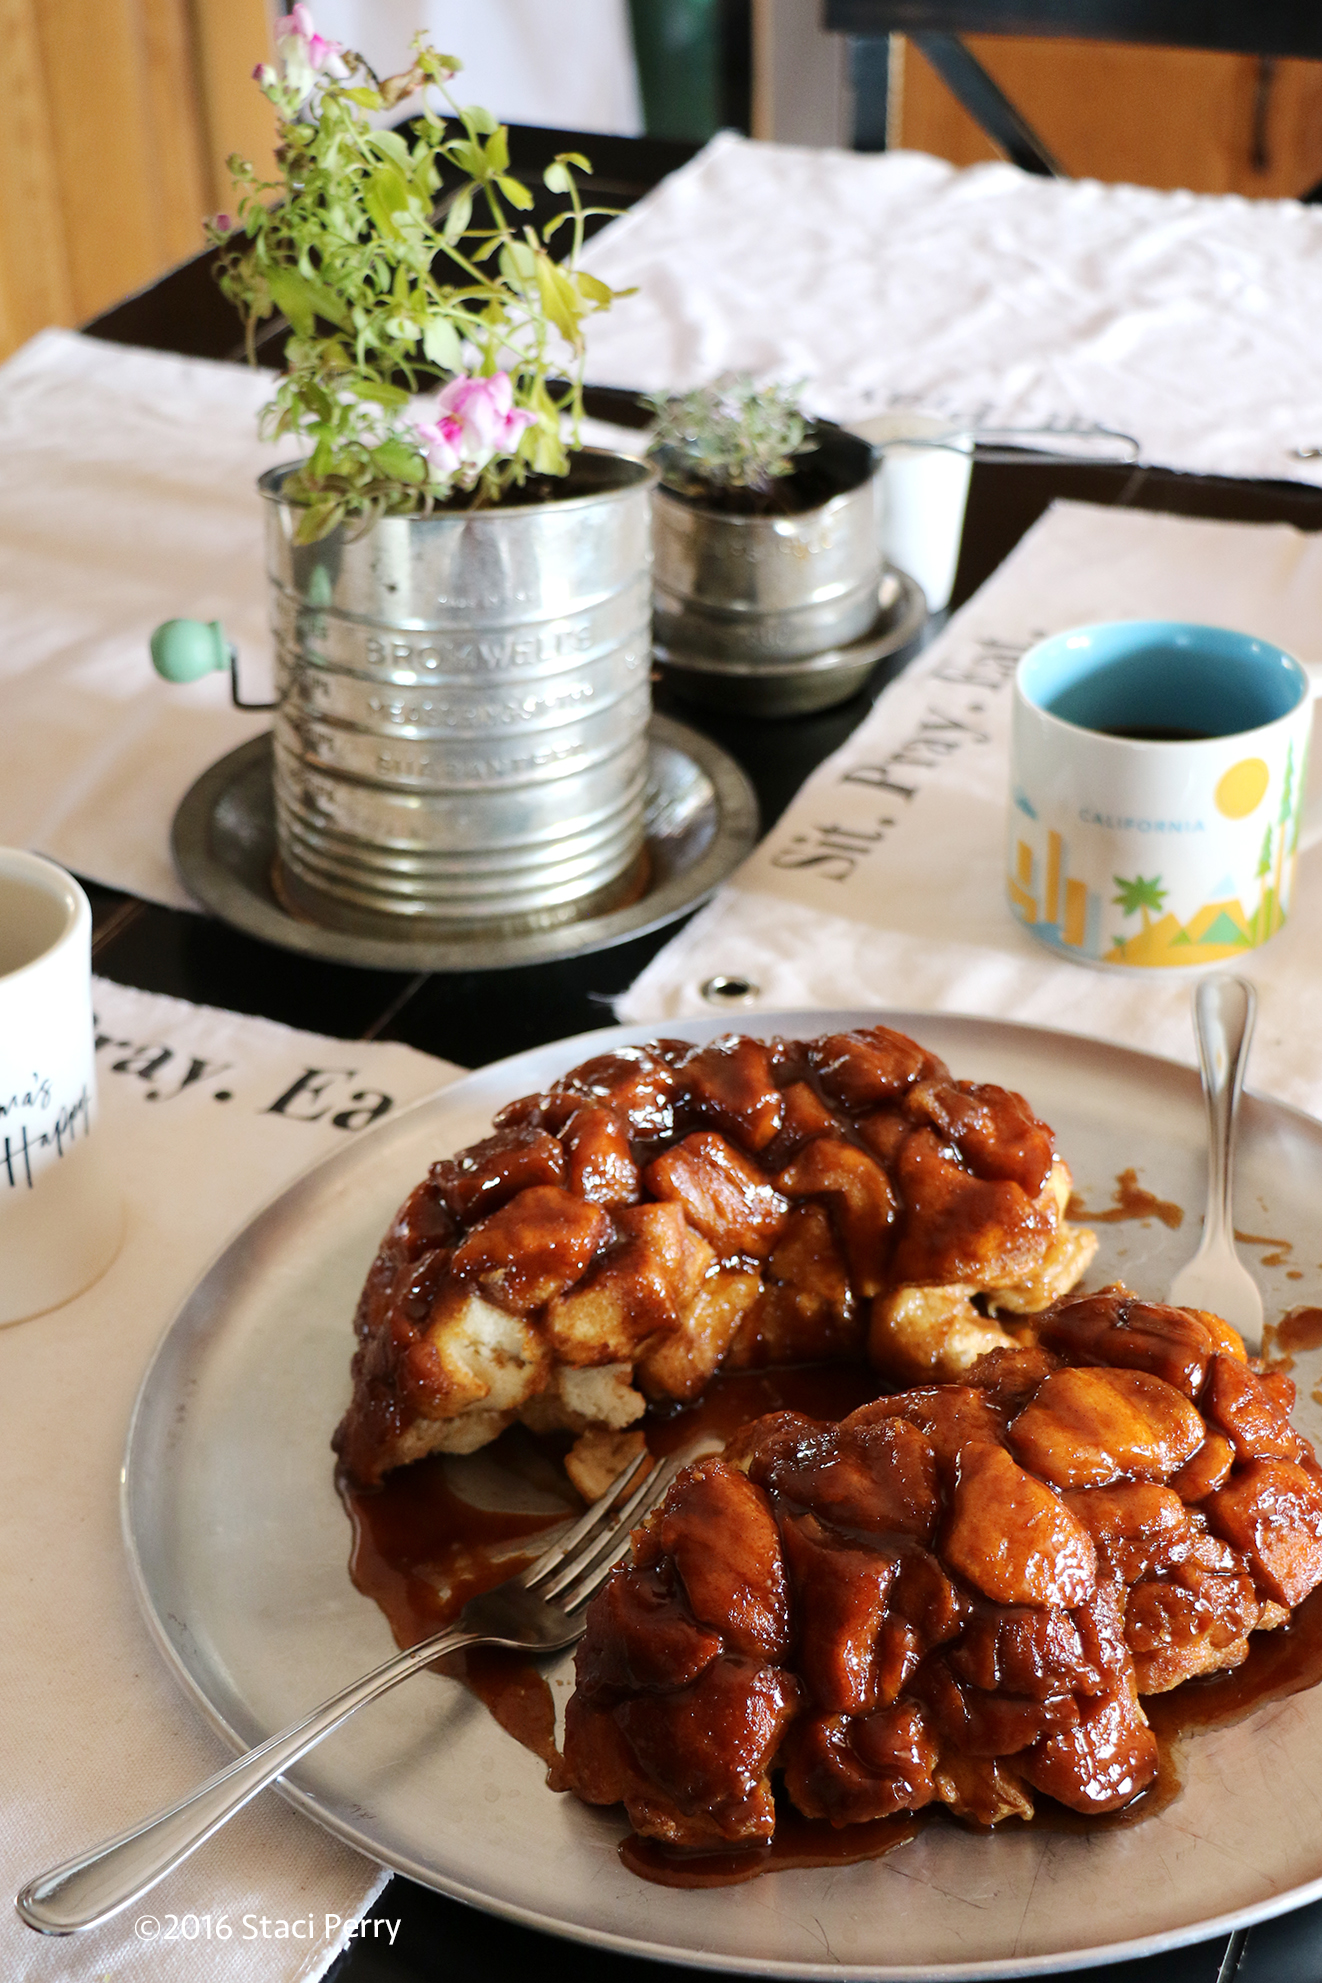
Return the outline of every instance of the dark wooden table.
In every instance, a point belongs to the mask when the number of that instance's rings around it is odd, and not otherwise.
[[[612,1021],[611,1003],[680,925],[586,957],[498,972],[392,974],[306,961],[228,929],[205,915],[170,910],[87,882],[94,913],[94,969],[117,982],[269,1018],[345,1039],[393,1039],[471,1066]],[[1322,491],[1293,483],[1259,483],[1108,466],[1082,466],[1030,460],[975,464],[952,608],[969,598],[1053,499],[1064,498],[1216,518],[1290,522],[1305,530],[1322,529]],[[371,1913],[383,1931],[350,1947],[329,1972],[337,1983],[483,1983],[532,1972],[555,1983],[647,1983],[687,1973],[564,1941],[497,1920],[396,1877]],[[765,827],[770,825],[811,770],[851,733],[905,657],[900,657],[849,703],[816,717],[785,722],[716,716],[657,694],[657,704],[707,732],[744,765],[758,792]],[[1085,1972],[1102,1983],[1321,1983],[1321,1903],[1227,1941],[1223,1937],[1163,1956]],[[211,289],[204,255],[88,328],[112,340],[215,357],[238,356],[235,322]],[[560,133],[514,132],[513,150],[529,169],[569,143],[584,143],[596,155],[602,188],[622,207],[691,152],[688,147]],[[602,395],[594,410],[619,415],[615,396]],[[383,1924],[399,1924],[392,1946]]]

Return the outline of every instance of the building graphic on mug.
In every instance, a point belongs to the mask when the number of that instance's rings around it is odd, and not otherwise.
[[[1175,822],[1103,816],[1081,806],[1079,844],[1042,820],[1022,788],[1014,793],[1007,888],[1014,915],[1038,937],[1066,955],[1103,964],[1148,967],[1184,967],[1227,960],[1266,941],[1287,921],[1303,808],[1304,767],[1288,744],[1285,754],[1278,802],[1268,805],[1271,772],[1262,757],[1241,758],[1221,774],[1213,793],[1217,821],[1180,821],[1181,832],[1164,830]],[[1226,844],[1230,864],[1209,890],[1205,881],[1206,858],[1198,839],[1216,825],[1246,822],[1256,815],[1263,821],[1261,833]],[[1098,873],[1098,853],[1114,855],[1121,840],[1132,842],[1135,858],[1128,872]],[[1089,828],[1106,829],[1105,843],[1099,846]],[[1248,872],[1245,855],[1252,845],[1257,858]]]

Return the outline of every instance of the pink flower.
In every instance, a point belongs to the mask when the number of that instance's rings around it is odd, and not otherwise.
[[[480,377],[459,373],[447,383],[438,396],[438,417],[434,423],[417,423],[415,429],[435,478],[444,479],[453,475],[465,464],[480,468],[496,454],[512,452],[525,428],[535,423],[535,414],[513,406],[513,387],[507,372]]]
[[[333,56],[342,53],[342,44],[321,35],[315,29],[310,10],[303,0],[296,0],[289,14],[276,23],[275,32],[277,41],[296,39],[302,43],[305,56],[310,66],[316,71],[324,69]]]
[[[508,373],[502,371],[482,378],[459,374],[442,389],[438,403],[442,412],[453,416],[462,428],[466,456],[475,460],[489,458],[492,454],[512,452],[523,430],[535,422],[535,414],[513,406],[513,387]]]
[[[233,218],[228,212],[222,212],[215,215],[212,224],[217,232],[227,234],[233,230],[234,222]]]
[[[343,52],[341,44],[317,33],[309,9],[303,0],[296,0],[289,14],[277,21],[274,31],[287,85],[304,95],[310,93],[317,74],[325,70],[333,58]]]
[[[416,431],[433,474],[438,479],[451,477],[461,467],[463,458],[463,430],[460,422],[451,415],[443,413],[435,423],[417,423]]]

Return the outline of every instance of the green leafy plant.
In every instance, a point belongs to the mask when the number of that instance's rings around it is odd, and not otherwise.
[[[297,540],[313,542],[347,519],[496,503],[532,476],[564,476],[570,467],[561,420],[575,436],[581,407],[584,318],[611,303],[613,291],[578,266],[587,216],[608,210],[583,206],[575,174],[591,171],[581,154],[564,152],[545,170],[543,183],[566,204],[542,229],[520,218],[535,206],[532,191],[509,170],[508,132],[484,109],[456,104],[446,87],[461,65],[416,37],[411,70],[383,81],[360,56],[317,34],[306,6],[299,3],[276,27],[280,66],[261,65],[254,77],[277,111],[279,180],[266,183],[237,155],[228,162],[240,195],[236,216],[218,215],[209,229],[220,250],[217,279],[242,316],[252,358],[256,326],[276,311],[289,321],[286,369],[264,419],[264,435],[297,434],[309,453],[284,482],[284,493],[300,507]],[[370,119],[420,92],[424,101],[410,132],[375,127]],[[557,263],[549,245],[562,226],[570,229],[569,255]],[[439,399],[420,411],[415,396],[440,386]],[[568,393],[551,391],[556,374],[569,378]]]
[[[679,396],[655,395],[648,402],[659,417],[648,452],[659,468],[664,485],[683,495],[725,497],[731,490],[745,490],[764,495],[796,469],[795,457],[815,447],[799,404],[800,386],[773,384],[759,387],[749,375],[725,375],[704,386]]]

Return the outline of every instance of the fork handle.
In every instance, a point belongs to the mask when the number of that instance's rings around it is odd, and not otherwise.
[[[1210,1249],[1223,1233],[1230,1242],[1233,1231],[1232,1194],[1232,1155],[1238,1109],[1257,1008],[1255,988],[1245,979],[1227,974],[1206,978],[1198,984],[1194,998],[1195,1026],[1208,1122],[1208,1199],[1201,1251]]]
[[[49,1935],[64,1935],[93,1927],[142,1896],[261,1791],[353,1713],[441,1655],[478,1642],[485,1634],[451,1628],[399,1653],[331,1698],[309,1715],[217,1772],[198,1788],[133,1829],[38,1876],[24,1887],[15,1900],[19,1914],[29,1926]]]

